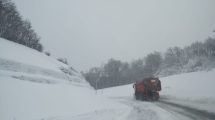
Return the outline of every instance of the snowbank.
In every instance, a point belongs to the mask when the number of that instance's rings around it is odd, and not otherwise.
[[[214,95],[215,87],[214,88],[215,82],[214,80],[215,76],[215,70],[211,70],[213,71],[206,71],[198,72],[188,73],[177,75],[172,76],[163,78],[161,78],[163,87],[163,89],[161,92],[161,94],[169,96],[173,96],[179,98],[196,99],[200,99],[205,98],[203,99],[210,98],[215,98],[215,93]]]
[[[163,89],[160,94],[162,95],[162,100],[168,101],[189,106],[200,109],[215,113],[215,93],[214,95],[215,87],[214,88],[215,82],[214,80],[215,76],[215,69],[211,70],[213,71],[204,71],[198,72],[188,73],[166,77],[161,79],[162,81]]]
[[[125,106],[102,97],[98,96],[92,88],[78,72],[72,70],[66,65],[49,56],[44,55],[44,54],[32,49],[26,47],[22,45],[5,40],[0,37],[0,107],[0,120],[34,120],[49,119],[62,118],[80,115],[102,110],[108,110],[110,111],[114,109],[124,108]]]
[[[10,77],[0,77],[0,120],[11,120],[15,118],[17,120],[30,120],[46,118],[53,117],[58,117],[73,116],[94,111],[99,110],[107,109],[111,109],[120,107],[121,106],[109,100],[104,99],[95,94],[95,92],[91,89],[84,87],[77,86],[69,84],[41,84],[25,81],[18,80]]]

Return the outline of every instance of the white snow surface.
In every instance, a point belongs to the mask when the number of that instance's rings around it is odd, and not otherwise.
[[[72,70],[66,65],[49,56],[26,47],[0,38],[0,120],[143,120],[181,120],[202,119],[191,113],[187,113],[186,109],[183,109],[172,106],[167,106],[161,102],[150,102],[136,101],[133,96],[134,91],[132,85],[133,84],[99,90],[96,92],[84,79],[78,72]],[[189,73],[160,78],[162,85],[162,90],[160,93],[160,101],[166,101],[198,109],[207,111],[211,113],[215,113],[215,93],[214,95],[215,87],[215,70],[210,71],[206,71]],[[204,115],[199,117],[205,118]],[[171,109],[165,109],[169,107]]]
[[[95,91],[85,80],[78,72],[72,70],[66,65],[49,56],[43,55],[45,54],[16,43],[9,41],[0,38],[0,120],[31,120],[52,119],[56,119],[71,118],[82,114],[93,113],[99,111],[117,111],[114,109],[119,109],[120,112],[126,108],[126,106],[95,94]]]
[[[45,118],[45,119],[49,118],[58,117],[73,116],[86,113],[91,112],[107,109],[112,109],[116,108],[119,109],[120,105],[116,103],[106,99],[102,98],[95,94],[94,90],[84,87],[77,86],[70,84],[43,84],[30,82],[26,81],[22,81],[9,77],[2,77],[1,75],[0,80],[0,120],[9,120],[13,119],[20,120],[33,120]]]
[[[89,85],[84,79],[81,74],[75,71],[70,69],[69,66],[60,62],[54,58],[47,56],[43,53],[37,51],[33,49],[27,47],[23,45],[19,44],[0,38],[0,71],[6,71],[13,72],[13,77],[15,73],[20,75],[15,77],[19,77],[25,75],[24,78],[28,77],[32,75],[47,77],[51,77],[52,79],[57,79],[61,82],[66,81],[77,81],[75,82],[80,83],[83,85]],[[67,72],[62,72],[65,71]]]
[[[59,71],[58,67],[63,66],[67,66],[50,57],[48,57],[44,54],[42,54],[39,52],[35,50],[16,43],[5,40],[1,38],[0,39],[0,58],[4,58],[4,59],[18,62],[23,63],[30,65],[31,65],[48,69],[56,71]]]

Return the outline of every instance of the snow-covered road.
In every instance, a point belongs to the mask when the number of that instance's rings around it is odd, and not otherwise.
[[[132,84],[104,89],[100,90],[100,94],[104,96],[114,100],[127,106],[131,109],[125,120],[183,120],[215,120],[215,95],[214,93],[215,89],[214,84],[215,82],[213,78],[215,77],[215,70],[210,71],[202,71],[198,72],[188,73],[161,78],[160,78],[162,85],[162,90],[160,93],[161,97],[159,101],[155,102],[137,101],[134,99],[133,94],[134,91],[132,87]]]
[[[182,105],[166,101],[161,98],[161,100],[159,101],[154,102],[142,101],[137,101],[134,99],[130,97],[115,97],[114,100],[127,106],[128,106],[129,109],[125,110],[119,109],[113,109],[97,111],[91,112],[93,113],[84,114],[77,116],[64,119],[61,118],[60,120],[71,120],[69,119],[76,120],[126,120],[214,120],[215,118],[215,114],[202,110],[197,109]],[[59,117],[58,119],[55,120],[59,120]]]
[[[127,120],[214,120],[215,118],[215,113],[213,113],[203,110],[183,105],[176,103],[170,102],[167,100],[166,99],[168,98],[162,99],[162,97],[159,101],[153,102],[141,101],[137,101],[131,98],[125,97],[121,97],[119,98],[115,98],[120,102],[132,108],[128,116],[127,115]]]
[[[120,102],[130,107],[131,109],[128,115],[127,116],[126,120],[177,120],[175,116],[171,114],[167,111],[163,109],[158,106],[153,102],[149,102],[137,101],[131,98],[125,97],[126,98],[121,97],[120,99],[119,97],[119,102]]]
[[[207,112],[207,111],[194,108],[183,105],[162,100],[161,100],[155,104],[157,105],[167,111],[168,111],[176,116],[181,116],[187,117],[188,120],[214,120],[215,118],[215,114],[213,113]],[[177,117],[179,118],[181,117]]]

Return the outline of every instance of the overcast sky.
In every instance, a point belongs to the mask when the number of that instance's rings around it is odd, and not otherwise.
[[[213,35],[212,31],[215,29],[215,0],[13,0],[17,6],[17,8],[23,17],[30,20],[34,29],[41,38],[41,42],[44,46],[46,51],[50,51],[53,57],[66,57],[71,65],[76,69],[85,71],[94,66],[99,66],[103,63],[107,63],[108,59],[113,58],[129,62],[135,59],[142,58],[149,53],[156,51],[164,52],[167,48],[176,46],[183,47],[190,44],[195,41],[203,41],[208,37]]]

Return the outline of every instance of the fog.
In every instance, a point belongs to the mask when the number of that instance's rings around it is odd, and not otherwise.
[[[215,29],[215,0],[204,0],[200,1],[192,0],[181,0],[179,1],[167,0],[91,0],[14,0],[18,10],[23,17],[30,20],[34,29],[41,38],[41,43],[45,46],[45,51],[49,51],[53,57],[66,57],[71,65],[76,69],[85,71],[94,66],[98,66],[108,61],[108,59],[113,58],[128,62],[135,59],[144,57],[149,53],[156,51],[164,52],[167,48],[176,46],[183,47],[190,44],[195,41],[203,41],[210,36],[214,36],[215,33],[211,32]]]

